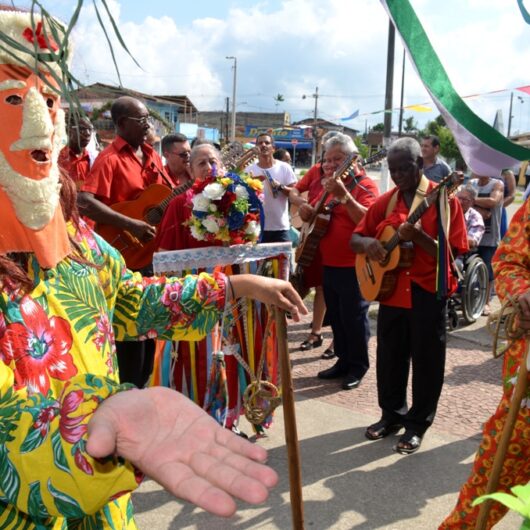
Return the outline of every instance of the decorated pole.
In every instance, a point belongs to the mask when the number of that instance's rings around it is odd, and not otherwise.
[[[288,348],[286,321],[284,311],[278,308],[274,308],[275,319],[277,331],[278,351],[280,366],[285,435],[289,466],[290,495],[293,527],[294,530],[304,530],[304,523],[301,468],[301,463],[297,433],[293,386]]]
[[[528,387],[527,379],[528,375],[527,361],[528,355],[528,348],[526,354],[521,361],[518,375],[509,410],[494,459],[490,476],[485,494],[489,494],[495,492],[498,486],[500,475],[504,464],[505,458],[520,408],[522,400],[526,395]],[[491,506],[492,500],[488,499],[481,504],[475,528],[475,530],[485,530]]]

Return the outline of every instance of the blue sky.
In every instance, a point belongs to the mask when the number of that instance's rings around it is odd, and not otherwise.
[[[289,111],[295,120],[313,116],[314,99],[309,96],[319,87],[319,116],[334,121],[359,109],[359,117],[346,124],[361,130],[382,120],[382,114],[371,114],[383,109],[386,63],[387,17],[378,0],[309,0],[172,2],[161,0],[120,2],[108,0],[127,43],[144,70],[140,70],[122,52],[118,54],[123,83],[126,87],[157,94],[186,94],[200,110],[221,110],[232,93],[232,61],[226,61],[226,55],[238,58],[237,111]],[[455,87],[462,96],[479,94],[465,101],[483,118],[491,124],[498,108],[502,110],[506,127],[511,89],[530,84],[530,26],[523,21],[515,0],[410,0]],[[83,11],[76,35],[74,71],[84,83],[101,82],[118,84],[91,6]],[[429,98],[410,64],[406,60],[405,105],[430,104]],[[530,129],[530,96],[516,91],[514,99],[512,132]],[[398,108],[401,77],[402,47],[398,37],[396,45],[394,91],[394,107]],[[44,4],[64,19],[76,4],[71,0],[51,0]],[[405,111],[405,117],[412,116],[421,126],[438,112],[424,113]],[[285,101],[276,105],[274,97],[281,93]],[[506,89],[493,95],[488,92]],[[393,120],[397,127],[397,110]]]

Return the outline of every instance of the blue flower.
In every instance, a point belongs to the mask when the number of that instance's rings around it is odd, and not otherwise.
[[[244,215],[242,212],[237,211],[233,212],[232,212],[228,218],[228,222],[229,230],[236,230],[240,229],[243,225],[244,219]]]

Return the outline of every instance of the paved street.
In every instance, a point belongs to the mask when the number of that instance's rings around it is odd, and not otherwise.
[[[297,421],[302,465],[305,527],[320,530],[434,530],[454,505],[459,488],[467,476],[480,436],[481,424],[496,407],[500,396],[501,359],[492,359],[491,338],[485,327],[486,318],[482,317],[473,325],[459,328],[449,334],[445,383],[434,425],[428,432],[418,453],[410,456],[397,455],[391,449],[397,440],[395,436],[376,442],[368,442],[363,435],[365,427],[379,418],[375,376],[375,337],[370,340],[370,369],[357,390],[342,391],[337,381],[323,381],[316,378],[317,372],[330,366],[333,361],[320,360],[320,356],[331,340],[330,328],[324,328],[325,343],[318,349],[303,353],[297,349],[309,332],[310,315],[302,322],[289,324],[289,342],[295,391]],[[251,529],[282,530],[291,528],[288,469],[282,411],[278,411],[267,437],[256,441],[269,450],[269,463],[280,474],[280,482],[264,505],[256,508],[241,505],[237,515],[229,520],[219,519],[172,498],[151,481],[146,481],[134,496],[138,522],[142,530],[177,529],[198,530]],[[520,528],[521,518],[510,512],[494,530],[511,530]],[[370,308],[372,330],[374,335],[377,305]],[[243,418],[241,429],[250,434],[252,429]],[[520,204],[515,204],[509,209],[512,214]]]
[[[371,367],[358,390],[342,391],[337,382],[317,380],[316,373],[334,361],[321,361],[320,355],[329,342],[331,336],[329,328],[325,328],[325,341],[320,349],[300,353],[297,347],[307,334],[309,317],[303,322],[289,325],[289,337],[296,398],[297,420],[302,462],[303,490],[306,528],[324,529],[395,530],[433,530],[453,506],[459,487],[466,477],[478,442],[481,423],[498,402],[501,360],[493,360],[489,350],[490,338],[484,327],[485,317],[470,327],[460,329],[450,334],[447,361],[446,379],[437,416],[418,453],[410,456],[398,456],[390,449],[397,439],[393,437],[377,442],[368,442],[363,436],[364,428],[378,417],[375,377],[375,338],[370,341]],[[181,529],[198,530],[251,529],[283,530],[291,527],[287,462],[282,414],[280,409],[267,437],[257,441],[269,450],[269,463],[280,473],[280,482],[265,505],[257,508],[242,506],[237,516],[226,521],[174,500],[151,481],[147,481],[134,496],[140,529]],[[503,530],[520,528],[520,517],[510,513],[495,529]],[[243,419],[241,426],[249,434],[251,429]]]

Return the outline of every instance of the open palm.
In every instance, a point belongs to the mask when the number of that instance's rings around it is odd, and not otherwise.
[[[217,515],[230,516],[235,512],[236,506],[233,497],[255,504],[264,502],[268,495],[268,489],[277,483],[277,474],[263,463],[266,459],[266,451],[221,427],[201,409],[183,395],[166,388],[156,387],[147,389],[121,392],[109,398],[98,408],[89,424],[87,450],[94,457],[102,457],[115,453],[130,461],[139,469],[174,495],[191,502]]]

